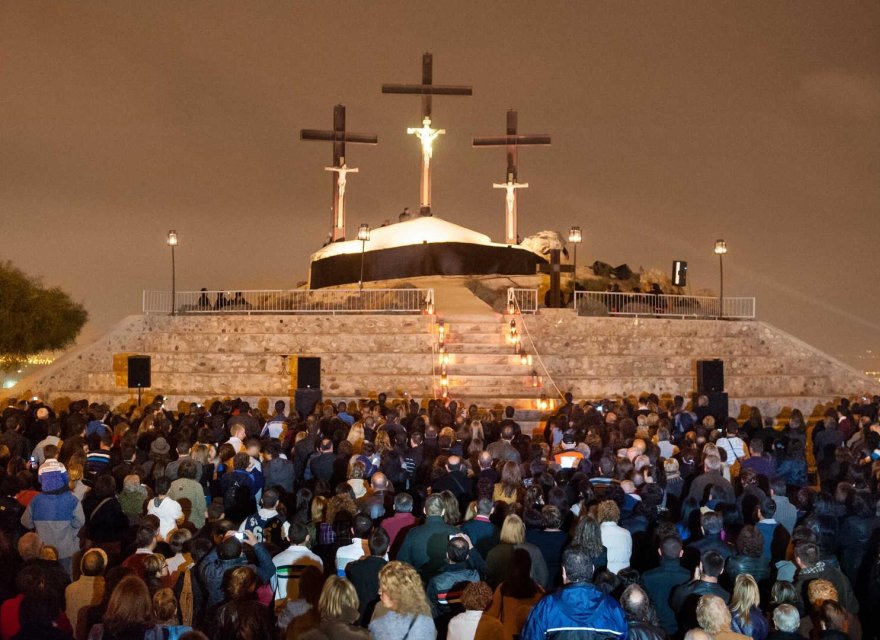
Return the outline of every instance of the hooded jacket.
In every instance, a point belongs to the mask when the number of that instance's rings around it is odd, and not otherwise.
[[[627,640],[627,625],[623,610],[614,599],[605,595],[590,583],[575,583],[566,586],[540,600],[532,610],[521,634],[521,640]]]
[[[40,493],[31,501],[21,518],[22,525],[28,529],[35,529],[43,544],[56,548],[60,559],[71,558],[80,548],[78,533],[85,523],[84,513],[79,500],[65,487],[52,491]]]

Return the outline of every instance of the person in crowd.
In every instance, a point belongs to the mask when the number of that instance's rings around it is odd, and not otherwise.
[[[729,606],[731,614],[731,629],[735,632],[749,637],[753,640],[765,640],[770,630],[769,624],[760,608],[760,595],[758,585],[754,577],[747,573],[736,576]]]
[[[502,624],[498,619],[486,613],[494,593],[486,582],[473,582],[466,586],[461,596],[461,601],[464,611],[455,616],[450,620],[446,636],[447,640],[496,640],[503,637],[504,631]]]
[[[275,623],[274,616],[271,608],[258,600],[257,590],[260,580],[256,570],[252,566],[245,565],[232,568],[224,579],[225,601],[216,611],[212,624],[213,630],[211,637],[217,640],[256,640],[262,638],[269,638],[273,636]]]
[[[185,634],[193,630],[192,627],[180,623],[178,616],[179,603],[172,589],[168,588],[164,588],[156,592],[153,596],[153,607],[154,613],[157,623],[161,630],[165,640],[179,640]]]
[[[675,614],[669,603],[671,593],[675,588],[688,582],[691,578],[691,574],[681,566],[681,559],[683,552],[681,540],[676,536],[670,535],[662,539],[658,552],[660,556],[660,566],[645,572],[642,576],[642,584],[654,605],[658,618],[658,623],[670,638],[678,632],[678,626]]]
[[[532,559],[531,578],[543,588],[547,587],[549,576],[546,563],[540,551],[536,546],[525,541],[525,525],[519,516],[511,514],[504,519],[500,534],[500,542],[489,553],[486,560],[487,570],[487,580],[491,586],[496,586],[508,579],[512,567],[511,560],[515,549],[519,548],[527,551]]]
[[[344,578],[336,576],[330,576],[325,583],[318,604],[320,619],[318,626],[304,633],[299,637],[303,640],[369,640],[370,632],[366,629],[356,625],[359,615],[359,603],[356,591],[352,584]]]
[[[473,544],[476,550],[485,561],[489,553],[500,540],[500,530],[492,521],[490,517],[494,510],[494,505],[491,499],[483,497],[476,500],[476,513],[473,518],[462,523],[459,528],[466,534]]]
[[[584,637],[592,637],[600,632],[606,637],[626,638],[627,629],[625,615],[619,604],[590,583],[593,573],[593,566],[588,553],[578,548],[570,547],[563,553],[563,587],[559,590],[544,596],[531,611],[520,636],[522,640],[543,640],[551,629],[565,629],[571,632],[577,632]]]
[[[92,548],[84,553],[80,561],[80,578],[68,585],[65,591],[66,615],[74,631],[75,638],[81,640],[87,636],[85,611],[88,607],[100,604],[104,596],[105,584],[104,574],[107,568],[108,558],[106,553],[100,548]]]
[[[389,539],[389,549],[391,549],[390,556],[396,557],[398,549],[408,531],[417,524],[418,520],[413,514],[413,497],[408,493],[403,492],[395,494],[393,505],[394,514],[383,519],[380,526],[387,532]]]
[[[467,584],[480,581],[480,574],[468,564],[470,549],[470,542],[462,533],[450,538],[447,543],[446,552],[447,562],[436,575],[431,578],[426,587],[426,593],[436,625],[442,636],[451,617],[462,611],[461,596]]]
[[[798,568],[797,575],[794,582],[795,587],[804,600],[808,583],[813,580],[821,579],[828,580],[835,588],[840,597],[838,602],[848,611],[858,615],[859,609],[859,603],[856,598],[849,580],[839,567],[829,562],[820,559],[819,549],[816,544],[809,542],[804,542],[797,545],[794,550],[795,563]]]
[[[426,499],[424,508],[426,517],[424,524],[412,528],[407,532],[396,559],[414,566],[426,580],[436,574],[445,563],[446,551],[446,542],[451,535],[459,534],[459,530],[455,527],[448,525],[443,518],[446,508],[442,497],[437,494],[432,494]]]
[[[506,580],[497,586],[492,599],[492,603],[487,613],[500,621],[503,628],[503,639],[510,640],[520,633],[533,607],[545,594],[544,589],[531,578],[531,555],[524,549],[515,549],[511,559],[511,569]]]
[[[789,604],[780,604],[772,611],[773,630],[767,635],[767,640],[804,640],[804,637],[798,632],[800,621],[800,615],[797,608],[793,605]]]
[[[159,526],[158,533],[160,541],[164,541],[168,534],[184,522],[184,513],[180,504],[168,495],[171,487],[171,481],[163,475],[155,481],[156,496],[147,502],[147,513],[156,516],[159,520]]]
[[[659,625],[656,613],[647,593],[638,584],[631,584],[624,589],[620,597],[620,604],[625,614],[628,628],[627,635],[627,640],[665,640],[665,632]]]
[[[201,469],[201,465],[188,456],[180,461],[175,471],[176,476],[170,484],[168,495],[181,506],[185,521],[191,522],[196,529],[200,529],[205,525],[207,514],[207,504],[203,486],[198,480]]]
[[[309,549],[311,541],[306,525],[295,521],[290,526],[288,532],[289,546],[272,558],[275,569],[273,584],[276,602],[280,604],[287,599],[289,586],[292,580],[297,585],[304,571],[309,565],[323,571],[323,560]]]
[[[707,595],[714,595],[720,597],[726,605],[731,595],[719,583],[719,578],[724,570],[724,560],[718,552],[711,550],[703,553],[699,565],[695,570],[693,579],[673,589],[669,601],[670,607],[675,613],[679,630],[688,629],[697,626],[696,609],[700,597]]]
[[[247,531],[243,532],[243,542],[249,546],[257,562],[256,566],[249,564],[244,551],[243,546],[236,533],[229,531],[218,544],[203,560],[200,566],[200,576],[203,582],[207,587],[207,603],[209,607],[217,605],[224,599],[223,584],[226,574],[237,567],[249,566],[263,584],[270,584],[275,573],[275,567],[270,554],[263,543],[259,542],[251,532]]]
[[[696,610],[696,618],[700,628],[707,632],[716,640],[748,640],[749,637],[731,630],[731,616],[726,603],[721,597],[714,595],[704,595],[699,598]]]
[[[88,635],[88,640],[112,640],[116,639],[137,640],[163,640],[164,636],[161,629],[156,623],[151,594],[145,582],[136,576],[129,576],[122,579],[113,590],[102,622],[92,627]]]
[[[413,640],[418,639],[435,640],[437,633],[419,573],[410,565],[404,562],[391,561],[379,573],[379,594],[384,613],[376,612],[369,626],[369,630],[375,640]]]
[[[632,553],[632,535],[629,531],[618,524],[620,520],[620,510],[616,502],[612,500],[606,500],[598,504],[597,518],[601,528],[602,543],[607,551],[608,562],[607,567],[610,572],[615,573],[630,566],[630,561]]]
[[[378,601],[379,574],[387,562],[386,556],[390,541],[387,532],[382,528],[377,528],[371,533],[368,541],[369,555],[348,563],[345,568],[346,577],[353,585],[358,595],[360,619],[362,626],[367,626]]]

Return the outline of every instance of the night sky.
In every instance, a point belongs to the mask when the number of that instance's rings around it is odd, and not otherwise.
[[[693,290],[718,287],[714,239],[726,239],[725,294],[756,296],[759,317],[855,365],[866,348],[880,352],[876,254],[880,183],[880,2],[649,2],[535,1],[480,2],[45,2],[7,0],[0,5],[0,210],[4,259],[68,291],[91,312],[90,338],[139,309],[142,289],[170,289],[170,257],[164,235],[171,228],[178,230],[178,290],[289,288],[306,277],[309,253],[320,247],[330,226],[330,144],[299,141],[299,128],[330,128],[333,104],[347,104],[349,130],[380,135],[377,147],[350,146],[346,160],[361,171],[348,180],[349,238],[360,221],[377,225],[405,207],[418,208],[418,145],[404,128],[418,125],[419,99],[380,94],[381,83],[417,83],[423,51],[434,53],[434,83],[473,85],[474,97],[436,98],[434,126],[448,129],[434,153],[434,213],[503,240],[503,194],[490,186],[504,178],[504,152],[471,148],[471,136],[502,134],[506,108],[518,108],[521,133],[551,133],[554,145],[520,152],[520,178],[532,187],[520,193],[520,233],[581,225],[585,236],[578,260],[670,269],[672,259],[688,260]]]

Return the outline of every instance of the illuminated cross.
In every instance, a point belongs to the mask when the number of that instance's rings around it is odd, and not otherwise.
[[[424,53],[422,63],[422,83],[413,85],[407,84],[382,84],[382,92],[388,94],[399,94],[418,95],[422,96],[421,128],[408,128],[406,133],[416,135],[419,139],[422,147],[421,162],[420,197],[421,211],[422,215],[430,215],[431,199],[431,161],[434,142],[439,135],[444,134],[445,130],[432,128],[432,95],[472,95],[472,88],[468,86],[434,85],[432,78],[432,54]]]
[[[344,199],[347,173],[358,172],[358,169],[348,167],[345,162],[345,143],[374,144],[379,143],[376,135],[348,133],[345,128],[345,106],[337,103],[334,107],[334,122],[332,130],[321,130],[301,129],[301,139],[306,140],[331,141],[333,145],[333,165],[324,169],[338,174],[333,177],[332,188],[332,231],[331,238],[333,242],[345,240],[345,216]]]
[[[507,130],[505,136],[489,137],[477,137],[473,139],[473,147],[496,147],[505,146],[507,155],[507,182],[499,184],[494,182],[493,188],[506,189],[505,244],[518,244],[517,219],[517,204],[516,189],[528,188],[528,183],[517,183],[517,166],[518,146],[551,145],[551,139],[549,135],[521,135],[517,133],[517,112],[513,110],[507,110]]]

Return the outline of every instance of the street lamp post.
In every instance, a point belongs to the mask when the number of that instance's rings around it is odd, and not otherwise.
[[[166,241],[167,245],[171,247],[172,275],[172,289],[171,312],[172,317],[176,314],[176,273],[175,252],[175,248],[178,244],[178,235],[176,230],[169,230],[167,236]]]
[[[364,269],[364,265],[365,243],[370,240],[370,232],[371,230],[369,224],[363,223],[359,225],[357,237],[362,243],[362,248],[360,270],[359,289],[362,293],[363,287]]]
[[[724,290],[723,265],[723,255],[727,253],[727,248],[726,243],[722,238],[715,241],[714,252],[718,256],[719,260],[720,289],[719,291],[719,319],[723,319]]]
[[[573,268],[572,275],[573,273],[572,292],[572,301],[574,305],[574,301],[576,288],[577,251],[578,244],[582,243],[582,232],[580,226],[571,226],[569,234],[569,242],[573,244],[574,248],[573,253]]]

